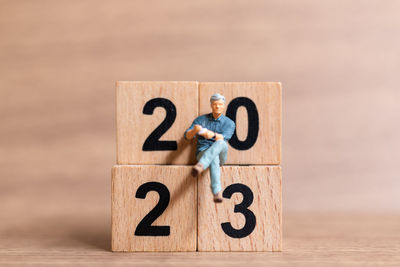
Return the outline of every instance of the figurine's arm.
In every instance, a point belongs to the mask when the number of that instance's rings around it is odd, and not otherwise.
[[[223,140],[228,141],[230,140],[235,131],[235,124],[232,120],[228,120],[230,121],[228,122],[224,125],[224,129],[221,135]]]
[[[216,138],[215,136],[216,141],[220,140],[224,140],[224,136],[222,134],[216,133]]]
[[[215,134],[215,138],[216,142],[218,140],[223,140],[224,138],[222,134],[217,133],[210,130],[208,130],[203,133],[199,133],[199,135],[203,136],[204,138],[209,139],[213,138]]]
[[[206,128],[204,132],[204,130],[198,133],[199,135],[207,139],[211,139],[214,135],[214,132],[211,131],[207,129]]]
[[[190,140],[191,139],[202,129],[202,126],[200,125],[194,125],[193,129],[189,130],[185,133],[185,137]]]

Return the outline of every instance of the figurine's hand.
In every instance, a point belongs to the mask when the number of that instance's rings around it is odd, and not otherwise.
[[[194,127],[195,133],[197,133],[201,131],[202,127],[201,125],[195,125]]]
[[[198,135],[204,135],[208,130],[208,129],[203,127],[198,133]]]
[[[185,137],[188,141],[189,140],[193,139],[195,135],[199,133],[202,129],[205,129],[200,125],[196,125],[193,127],[194,128],[190,130],[185,133]]]
[[[206,132],[201,135],[207,139],[211,139],[214,135],[214,132],[213,132],[209,130],[206,131]]]
[[[216,141],[220,140],[224,140],[224,138],[222,134],[216,133],[215,141],[216,139]]]

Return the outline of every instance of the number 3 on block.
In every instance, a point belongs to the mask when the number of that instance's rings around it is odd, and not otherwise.
[[[243,227],[239,229],[233,228],[231,223],[229,222],[222,223],[221,226],[224,232],[229,236],[233,238],[244,238],[252,233],[256,225],[256,217],[252,211],[248,209],[252,203],[254,198],[253,193],[249,187],[243,184],[238,183],[228,186],[223,192],[223,197],[229,199],[231,198],[234,193],[241,193],[243,199],[241,203],[235,205],[234,210],[235,213],[241,213],[245,218],[245,223]]]
[[[209,178],[209,172],[205,172],[198,180],[198,247],[199,251],[279,251],[281,248],[282,232],[281,207],[281,170],[279,166],[223,166],[221,169],[221,182],[223,198],[223,202],[219,204],[215,204],[211,201],[213,197],[210,191]]]

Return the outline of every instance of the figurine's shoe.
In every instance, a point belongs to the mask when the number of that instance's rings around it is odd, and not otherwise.
[[[200,163],[196,163],[198,164],[194,165],[191,171],[191,175],[194,177],[196,177],[201,174],[201,173],[203,170],[203,165]]]
[[[214,197],[213,199],[215,203],[221,203],[223,201],[222,197],[222,193],[220,192],[215,194],[214,193]]]

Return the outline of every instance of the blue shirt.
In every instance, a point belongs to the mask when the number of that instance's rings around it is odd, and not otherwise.
[[[211,113],[204,115],[200,116],[195,119],[190,127],[185,131],[184,136],[186,140],[186,134],[188,131],[193,129],[196,124],[208,129],[212,131],[223,135],[225,141],[227,141],[231,138],[234,133],[235,129],[235,123],[231,119],[227,117],[222,114],[216,120]],[[215,142],[215,138],[207,139],[197,134],[197,153],[204,150],[208,148]]]

